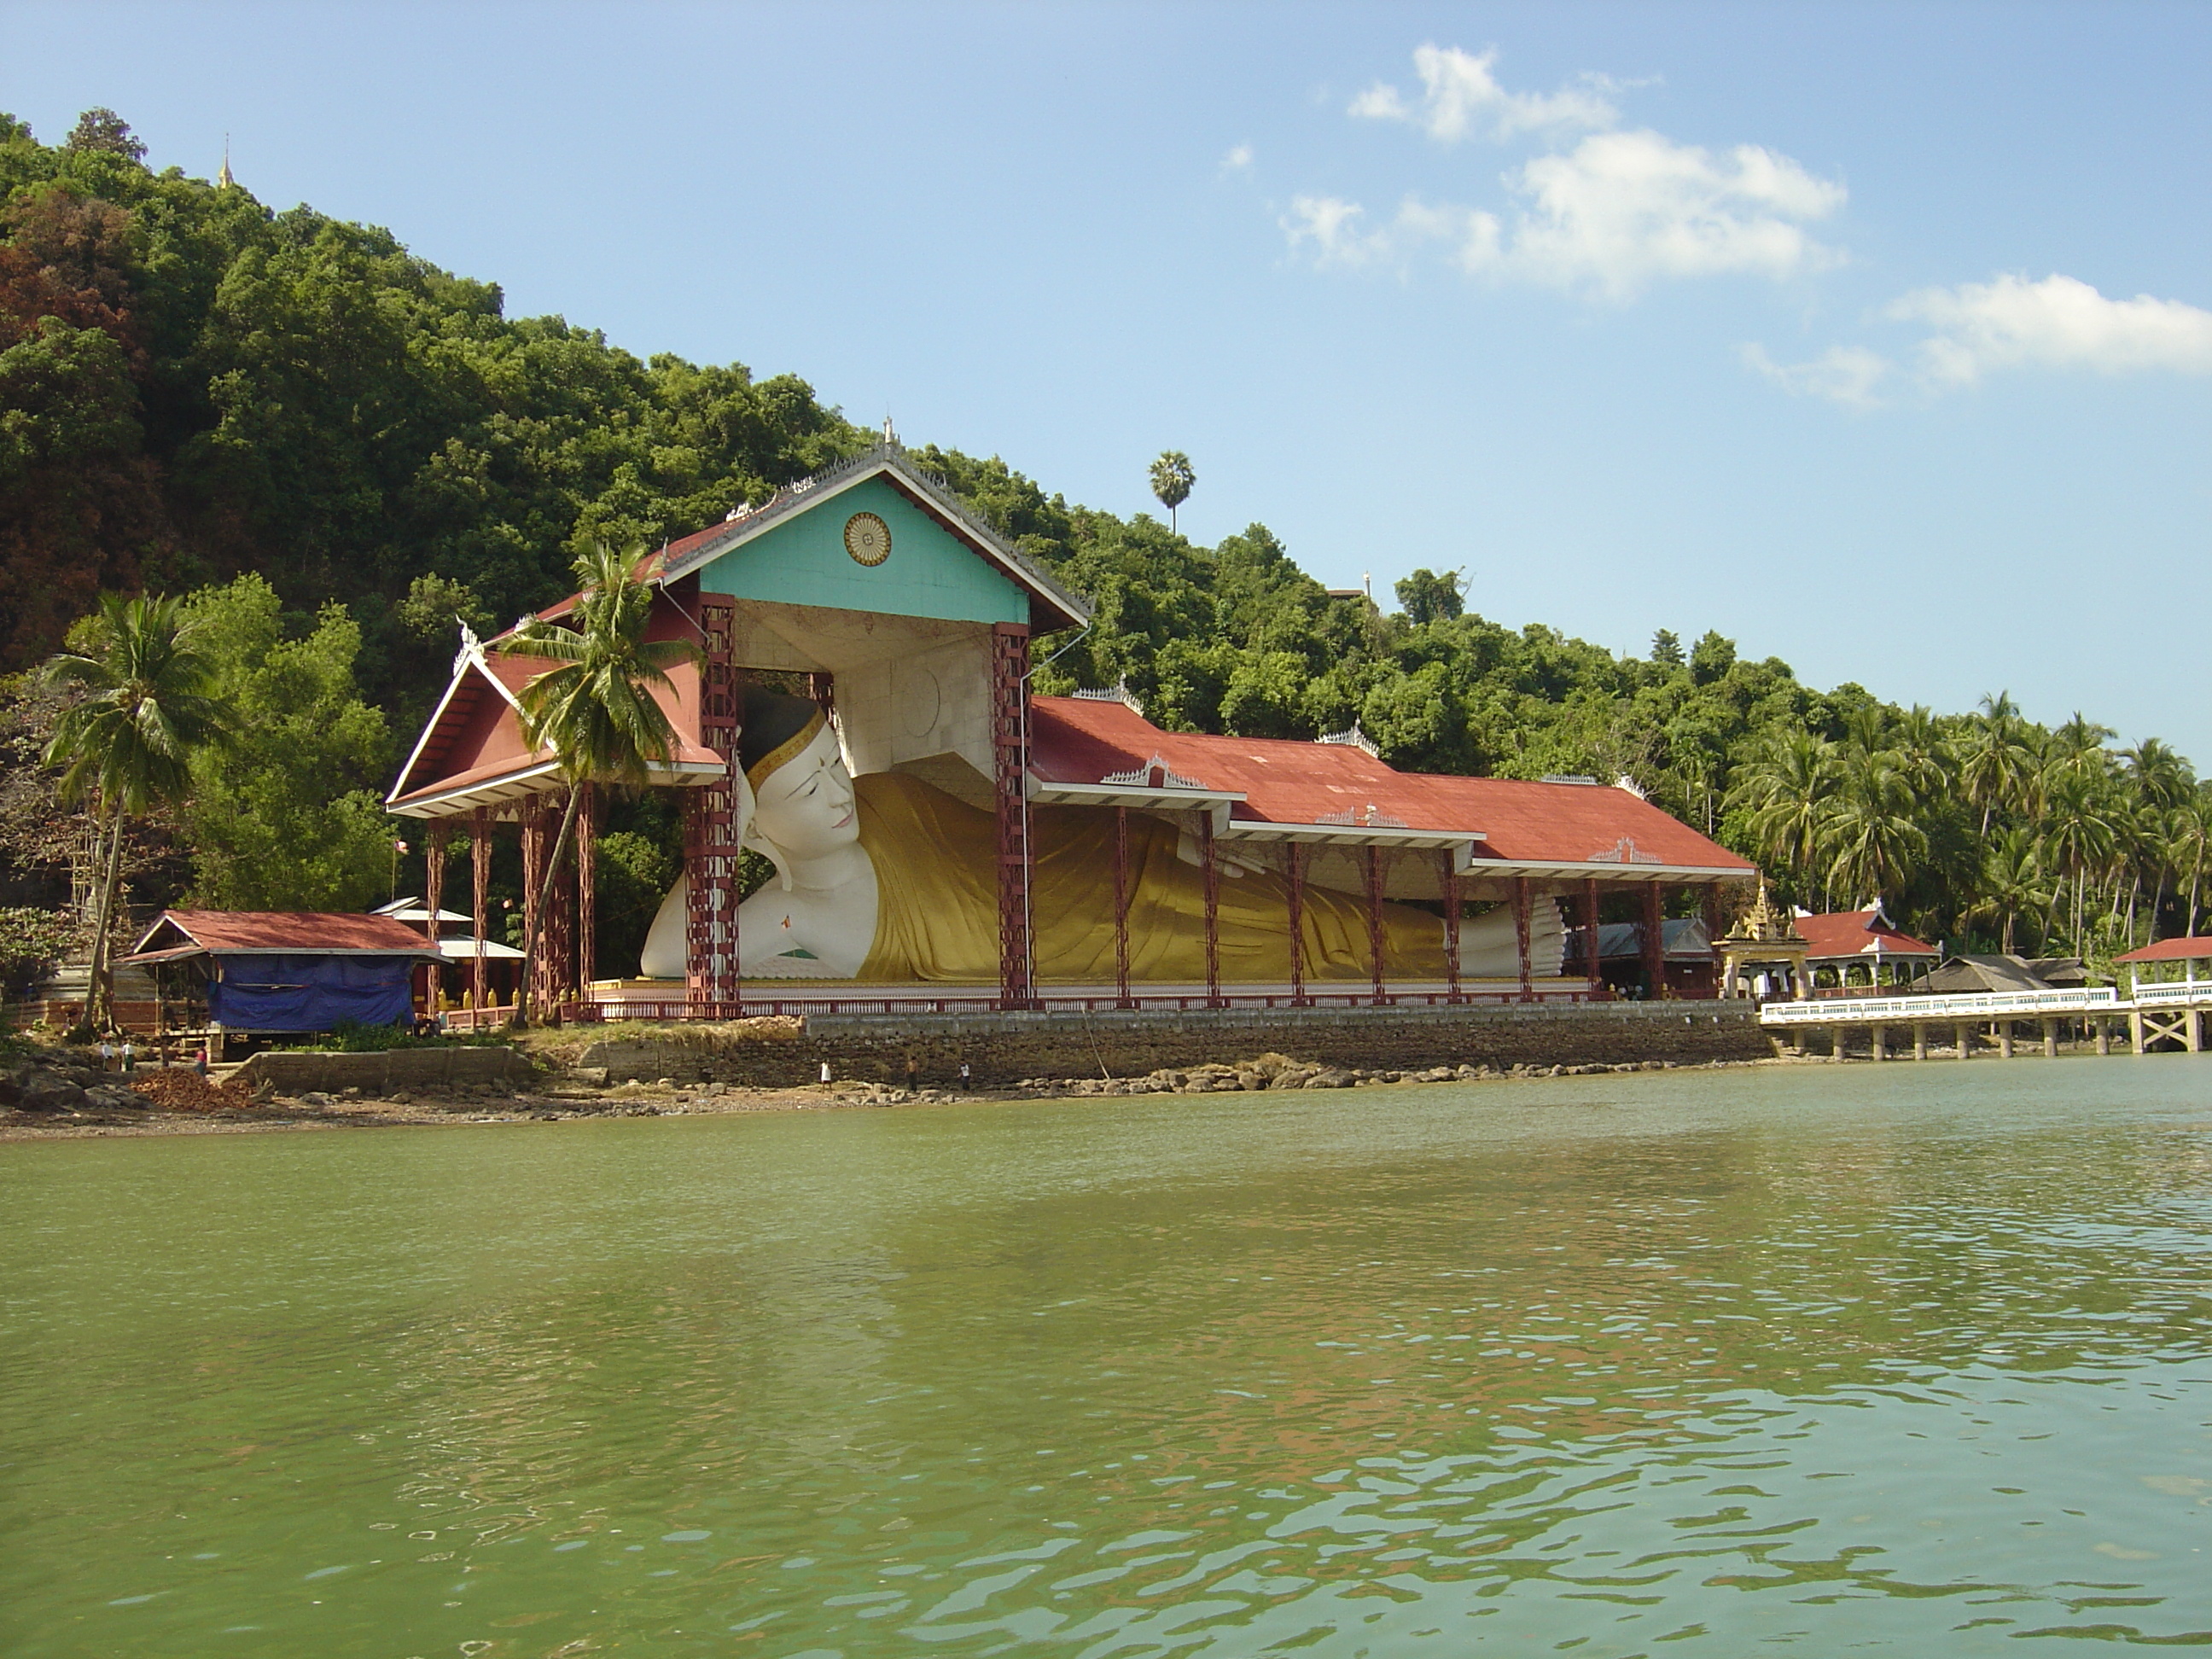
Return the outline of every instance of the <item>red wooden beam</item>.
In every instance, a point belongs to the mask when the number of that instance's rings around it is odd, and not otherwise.
[[[1438,853],[1444,909],[1447,1001],[1454,1006],[1462,1002],[1461,896],[1456,878],[1455,853],[1449,848],[1443,848]]]
[[[991,702],[994,800],[998,853],[997,883],[1000,910],[1000,1003],[1003,1007],[1027,1009],[1035,1006],[1029,888],[1030,868],[1027,799],[1029,629],[1024,624],[994,623],[992,635]]]
[[[1115,902],[1117,1008],[1134,1008],[1130,989],[1130,957],[1128,927],[1129,872],[1128,814],[1126,806],[1115,807]]]
[[[1288,887],[1289,957],[1292,1006],[1310,1006],[1304,983],[1304,952],[1303,930],[1304,855],[1303,845],[1293,841],[1288,848]]]

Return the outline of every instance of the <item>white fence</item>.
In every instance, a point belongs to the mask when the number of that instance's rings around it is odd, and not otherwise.
[[[1771,1025],[1820,1025],[1923,1023],[2087,1013],[2109,1014],[2126,1009],[2117,988],[2101,987],[2020,992],[1921,995],[1880,999],[1834,999],[1768,1004],[1760,1010],[1761,1024]],[[2144,993],[2160,988],[2179,993],[2186,988],[2178,983],[2168,987],[2143,987]],[[2212,993],[2212,981],[2203,981],[2201,988]]]

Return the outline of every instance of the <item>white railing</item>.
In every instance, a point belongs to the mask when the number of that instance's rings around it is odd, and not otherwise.
[[[1932,1022],[1936,1020],[2113,1012],[2124,1006],[2116,987],[2097,987],[2037,991],[1920,995],[1879,999],[1834,999],[1768,1004],[1759,1011],[1762,1024],[1779,1025]]]
[[[2212,1002],[2212,979],[2196,979],[2176,981],[2144,982],[2134,987],[2133,999],[2136,1003],[2166,1005],[2178,1003]]]

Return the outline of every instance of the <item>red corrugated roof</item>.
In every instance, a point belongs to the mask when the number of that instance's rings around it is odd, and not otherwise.
[[[350,913],[272,912],[231,912],[195,909],[167,911],[139,940],[141,949],[173,929],[193,945],[210,952],[273,951],[307,954],[337,952],[429,953],[430,949],[421,930],[388,917]]]
[[[2212,958],[2212,937],[2188,936],[2157,941],[2142,949],[2114,958],[2117,963],[2145,963]]]
[[[1477,855],[1525,863],[1616,861],[1754,872],[1753,866],[1627,790],[1607,787],[1401,773],[1353,745],[1166,732],[1119,701],[1040,696],[1033,700],[1031,768],[1046,781],[1097,784],[1111,773],[1132,771],[1158,758],[1170,769],[1210,789],[1247,796],[1231,811],[1238,821],[1314,823],[1348,811],[1363,817],[1369,806],[1413,828],[1481,833]]]
[[[1808,956],[1815,958],[1881,955],[1936,957],[1941,954],[1936,948],[1893,929],[1878,907],[1863,910],[1795,917],[1798,931],[1812,947]]]

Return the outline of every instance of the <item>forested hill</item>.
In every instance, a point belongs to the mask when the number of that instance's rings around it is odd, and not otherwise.
[[[0,118],[0,671],[35,666],[107,590],[191,593],[227,647],[226,680],[301,731],[215,759],[171,844],[143,857],[140,896],[346,908],[403,878],[381,868],[392,830],[374,802],[450,663],[455,616],[497,625],[570,590],[569,561],[593,541],[641,546],[702,526],[870,441],[799,378],[631,354],[560,318],[507,318],[497,286],[438,270],[384,230],[262,205],[246,189],[151,169],[125,124],[97,110],[58,145]],[[1627,659],[1538,626],[1512,631],[1465,612],[1456,579],[1411,570],[1380,606],[1328,597],[1262,525],[1201,548],[1143,514],[1130,520],[1070,505],[1004,465],[933,447],[921,452],[969,501],[1098,605],[1097,625],[1039,677],[1046,690],[1125,681],[1163,724],[1255,735],[1310,737],[1358,724],[1395,765],[1457,772],[1631,777],[1668,808],[1763,861],[1792,896],[1817,906],[1887,897],[1899,921],[1930,934],[2099,950],[2192,921],[2205,858],[2207,804],[2186,764],[2154,742],[2124,753],[2090,720],[2045,732],[1997,697],[1972,715],[1883,705],[1854,684],[1820,693],[1711,633],[1686,650],[1662,631],[1644,659]],[[50,845],[24,758],[40,716],[18,685],[0,811],[0,886],[20,902]],[[296,762],[286,755],[325,726],[346,738]]]

